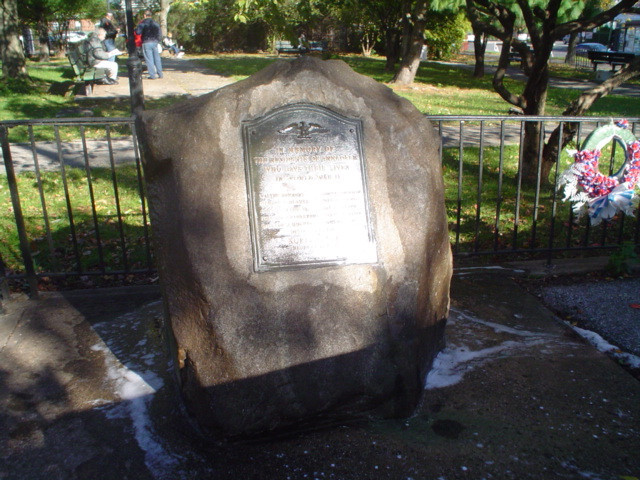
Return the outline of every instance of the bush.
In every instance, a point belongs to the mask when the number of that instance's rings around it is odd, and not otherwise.
[[[428,47],[429,57],[438,60],[447,60],[451,58],[460,51],[463,42],[466,34],[470,27],[464,11],[462,10],[456,14],[437,12],[430,12],[426,27],[425,38]]]
[[[624,242],[620,248],[609,257],[608,269],[613,273],[617,275],[630,274],[639,261],[637,253],[635,251],[635,245],[631,242]]]
[[[172,32],[178,43],[191,53],[201,53],[235,51],[254,51],[266,49],[266,28],[263,22],[240,23],[234,19],[235,5],[234,0],[217,0],[208,2],[175,2],[172,6],[168,18],[168,29]]]

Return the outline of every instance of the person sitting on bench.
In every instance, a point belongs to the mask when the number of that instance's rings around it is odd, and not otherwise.
[[[181,58],[184,54],[181,50],[177,43],[173,40],[172,33],[168,32],[167,36],[163,37],[162,43],[164,47],[172,52],[177,58]]]
[[[88,43],[87,54],[87,63],[96,68],[101,68],[107,70],[107,75],[106,84],[118,84],[118,64],[114,61],[109,61],[110,57],[122,54],[118,49],[107,51],[104,42],[106,35],[105,29],[98,27],[92,32],[87,40],[84,41]]]

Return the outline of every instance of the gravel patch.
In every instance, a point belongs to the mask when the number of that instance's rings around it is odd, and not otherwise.
[[[604,280],[595,282],[567,285],[556,285],[544,287],[541,293],[543,302],[566,320],[577,323],[581,327],[596,332],[609,342],[623,350],[640,357],[640,278],[630,278],[608,281]]]

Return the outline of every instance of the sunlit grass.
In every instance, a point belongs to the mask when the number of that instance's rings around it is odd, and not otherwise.
[[[358,55],[343,55],[334,57],[344,61],[357,72],[389,85],[400,95],[408,99],[423,113],[435,115],[503,115],[508,113],[511,106],[494,91],[490,74],[478,80],[472,77],[472,69],[435,62],[422,62],[413,85],[406,87],[398,87],[389,83],[393,77],[393,73],[384,71],[385,59],[377,56],[365,57]],[[200,57],[197,61],[219,74],[231,77],[235,80],[243,79],[279,59],[272,55],[229,54],[212,57]],[[597,101],[586,115],[622,117],[629,116],[640,109],[640,98],[617,95],[609,95]],[[580,90],[550,87],[548,93],[546,115],[561,115],[568,105],[580,95]],[[506,78],[505,83],[509,90],[516,94],[521,94],[525,86],[522,81]],[[553,66],[552,71],[562,72],[562,76],[566,78],[567,66]],[[579,77],[583,76],[582,72],[574,69]]]
[[[118,188],[117,197],[120,207],[120,217],[116,205],[116,191],[113,185],[113,178],[110,169],[94,168],[91,172],[91,185],[95,201],[92,205],[88,181],[85,170],[77,168],[66,168],[64,180],[60,171],[42,172],[40,180],[42,197],[35,172],[23,172],[17,176],[17,184],[30,248],[37,272],[66,271],[100,271],[104,265],[109,265],[109,270],[124,269],[126,264],[130,269],[143,268],[147,259],[146,255],[143,218],[136,165],[117,167],[116,174]],[[0,178],[0,255],[10,272],[22,270],[22,261],[12,204],[5,176]],[[65,180],[71,206],[70,216],[65,195]],[[120,234],[121,226],[124,242]]]
[[[400,95],[408,99],[423,113],[437,115],[498,115],[507,114],[511,106],[494,91],[490,74],[478,80],[472,77],[470,65],[466,68],[435,62],[423,62],[418,71],[415,83],[407,87],[397,87],[390,83],[393,73],[385,71],[385,58],[377,56],[344,55],[334,57],[347,63],[357,72],[389,85]],[[130,105],[127,99],[82,98],[81,103],[70,94],[72,79],[71,69],[66,58],[56,58],[48,63],[29,62],[29,74],[39,82],[39,89],[31,94],[4,94],[0,96],[0,120],[85,116],[105,117],[130,116]],[[201,55],[191,59],[216,73],[237,80],[243,79],[276,61],[289,58],[266,54],[225,54],[221,55]],[[626,117],[640,110],[640,98],[615,95],[609,95],[597,101],[587,114],[595,116]],[[546,114],[559,116],[580,93],[577,89],[555,88],[549,88]],[[562,64],[551,64],[551,70],[564,78],[570,77],[572,71],[578,79],[584,77],[584,71],[572,69]],[[151,109],[169,105],[182,100],[183,95],[159,99],[147,99],[146,108]],[[517,94],[523,92],[524,82],[507,78],[505,82],[509,90]],[[460,54],[461,59],[468,64],[473,57]],[[121,59],[121,69],[125,68],[126,59]]]

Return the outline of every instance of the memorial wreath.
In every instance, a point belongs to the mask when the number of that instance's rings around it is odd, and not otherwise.
[[[574,163],[565,171],[560,176],[558,189],[563,189],[564,200],[574,202],[573,209],[578,216],[587,210],[592,225],[597,225],[603,220],[611,219],[620,211],[626,214],[632,214],[637,198],[635,194],[635,189],[640,177],[640,143],[628,128],[628,123],[625,119],[596,129],[587,137],[580,151],[567,150],[574,158]],[[617,142],[623,147],[625,154],[625,161],[621,168],[614,175],[608,176],[601,173],[598,166],[602,148],[612,141]]]

